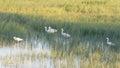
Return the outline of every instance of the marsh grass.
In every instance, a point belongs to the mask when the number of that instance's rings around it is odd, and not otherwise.
[[[4,57],[0,56],[1,60],[3,60],[5,65],[6,66],[12,63],[13,64],[18,67],[19,67],[20,64],[25,64],[28,62],[24,60],[28,60],[31,64],[35,61],[36,62],[33,66],[36,64],[41,65],[41,67],[46,67],[46,65],[45,65],[48,61],[52,64],[51,68],[55,67],[55,68],[59,66],[61,68],[89,68],[120,68],[120,53],[119,55],[120,47],[120,30],[119,32],[120,26],[120,8],[119,10],[120,4],[119,6],[120,1],[118,0],[108,0],[110,1],[104,0],[75,0],[77,1],[71,0],[72,1],[66,0],[56,0],[58,1],[53,0],[47,1],[49,0],[33,0],[35,1],[27,0],[15,0],[17,1],[11,0],[12,1],[6,0],[0,0],[0,4],[3,6],[0,6],[0,47],[13,46],[17,43],[13,40],[13,36],[17,36],[23,38],[24,40],[21,45],[23,45],[22,49],[23,48],[28,47],[28,49],[37,48],[38,45],[45,44],[42,46],[49,44],[48,48],[51,47],[51,53],[50,55],[45,53],[39,53],[39,50],[34,52],[30,54],[23,54],[16,56],[8,56]],[[44,26],[50,26],[58,30],[58,32],[54,34],[49,34],[44,31]],[[65,31],[65,32],[70,34],[71,38],[67,39],[63,38],[60,33],[62,27]],[[111,42],[115,43],[115,46],[108,46],[106,43],[106,37],[109,37]],[[11,62],[13,61],[12,57],[17,60],[15,62]],[[42,65],[42,62],[46,62],[44,63]],[[25,55],[26,57],[23,56]],[[38,61],[35,60],[37,59]],[[49,62],[48,65],[49,67]]]
[[[1,54],[0,59],[2,63],[2,66],[9,67],[23,67],[21,66],[26,67],[24,66],[32,68],[37,67],[37,68],[42,67],[48,68],[46,67],[54,68],[52,67],[67,68],[71,67],[74,68],[89,68],[87,67],[93,68],[97,68],[95,67],[101,68],[105,67],[106,68],[115,68],[113,67],[119,68],[119,62],[120,64],[119,58],[120,60],[119,56],[120,57],[119,55],[120,53],[116,52],[112,50],[111,51],[112,47],[106,46],[105,44],[99,43],[93,46],[92,43],[84,42],[79,42],[81,43],[76,46],[73,46],[69,52],[67,51],[63,51],[62,49],[58,50],[60,49],[54,49],[52,48],[54,47],[49,47],[53,49],[50,49],[52,50],[50,56],[47,52],[46,54],[45,51],[41,51],[41,49],[38,50],[40,51],[33,51],[37,48],[35,47],[31,49],[27,48],[27,51],[22,51],[22,48],[18,48],[21,52],[16,54],[12,54],[12,52],[15,53],[12,50],[13,50],[15,49],[11,49],[11,55],[10,53],[10,55],[2,56]],[[43,48],[45,47],[43,43]],[[38,42],[37,45],[40,45]],[[68,46],[67,44],[66,46]],[[96,46],[98,47],[95,47]]]

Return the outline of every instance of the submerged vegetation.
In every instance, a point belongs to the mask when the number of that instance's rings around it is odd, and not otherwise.
[[[61,63],[60,62],[61,68],[70,68],[66,66],[73,65],[72,68],[78,68],[74,66],[79,62],[80,63],[78,65],[82,68],[119,68],[120,66],[120,52],[120,18],[120,1],[118,0],[66,0],[16,0],[0,0],[0,11],[0,46],[6,46],[10,45],[11,46],[15,44],[14,39],[13,41],[13,36],[15,36],[23,38],[25,40],[21,43],[24,45],[28,45],[29,46],[34,45],[36,46],[40,44],[34,44],[33,40],[37,41],[38,43],[42,40],[45,43],[49,43],[49,47],[51,48],[51,54],[50,56],[46,55],[42,55],[42,57],[41,54],[36,55],[39,60],[42,58],[40,57],[44,58],[44,59],[48,58],[52,59],[54,64],[55,68],[59,65],[57,64],[58,60],[60,60],[68,63],[67,64]],[[53,34],[50,34],[46,33],[44,27],[46,26],[50,26],[58,30],[58,32]],[[68,39],[64,39],[61,35],[61,28],[63,28],[66,32],[70,34],[72,36]],[[113,46],[107,46],[106,41],[106,37],[109,37],[111,41],[116,44]],[[81,60],[79,61],[74,60],[75,58],[73,57],[77,57]],[[26,57],[20,56],[21,58],[21,62]],[[33,53],[30,57],[36,58]],[[73,59],[75,62],[72,63]],[[1,60],[1,55],[0,58]],[[68,57],[67,61],[66,60]]]

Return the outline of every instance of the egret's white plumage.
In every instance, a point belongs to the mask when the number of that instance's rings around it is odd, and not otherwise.
[[[24,39],[22,39],[18,37],[13,37],[14,40],[19,42],[23,40]]]
[[[49,31],[54,32],[52,33],[57,32],[57,30],[52,28],[52,27],[49,26]]]
[[[48,30],[46,26],[45,27],[45,31],[48,32]]]
[[[106,38],[107,40],[107,45],[116,45],[114,43],[110,42],[108,37]]]
[[[72,37],[69,35],[71,34],[65,33],[64,34],[64,29],[61,29],[61,35],[66,38]]]
[[[53,33],[57,32],[57,30],[52,28],[49,26],[48,29],[45,25],[45,31],[49,33]]]

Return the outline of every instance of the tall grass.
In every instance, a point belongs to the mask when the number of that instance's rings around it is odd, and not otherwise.
[[[77,21],[73,23],[74,22],[62,21],[57,20],[59,21],[57,21],[53,19],[45,19],[44,17],[40,16],[36,16],[24,15],[9,13],[1,13],[1,23],[0,27],[2,28],[0,28],[1,32],[0,30],[1,39],[2,39],[6,40],[5,39],[9,41],[13,39],[12,38],[13,36],[17,36],[21,37],[25,39],[26,38],[30,38],[36,36],[43,36],[48,37],[48,39],[53,37],[53,35],[46,34],[44,30],[44,26],[52,26],[52,27],[57,29],[58,31],[58,33],[56,33],[55,37],[60,37],[61,28],[65,29],[65,32],[67,32],[72,35],[72,40],[78,41],[79,42],[82,37],[83,40],[86,36],[89,41],[89,38],[93,38],[94,42],[95,40],[97,41],[101,41],[101,39],[104,43],[105,42],[105,38],[108,37],[110,37],[111,38],[113,42],[117,43],[118,46],[119,44],[120,35],[119,28],[120,30],[119,23],[119,19],[117,19],[116,15],[115,17],[111,16],[108,18],[103,16],[99,16],[99,18],[92,19],[92,17],[90,18],[88,18],[88,22],[86,18],[82,19],[79,21]],[[117,23],[111,23],[114,22],[114,18],[116,19],[115,22]],[[103,22],[101,22],[102,19],[106,20]],[[112,21],[109,21],[110,20]]]
[[[8,44],[13,42],[13,36],[17,36],[23,38],[24,40],[29,42],[29,46],[33,44],[31,40],[32,39],[36,40],[38,39],[42,39],[48,42],[52,48],[52,51],[51,58],[55,59],[58,58],[64,58],[68,57],[70,58],[69,62],[74,61],[71,59],[75,56],[80,56],[81,60],[81,67],[84,68],[90,67],[91,68],[95,68],[99,66],[109,68],[113,63],[113,67],[119,68],[119,63],[120,63],[119,59],[120,43],[120,30],[119,32],[120,26],[120,8],[119,10],[120,4],[119,6],[120,1],[118,0],[90,0],[48,0],[33,0],[35,1],[29,0],[4,0],[0,0],[0,4],[3,6],[0,6],[0,45],[8,45]],[[58,30],[59,31],[55,34],[47,34],[44,30],[44,26],[50,26]],[[65,39],[60,36],[61,29],[62,28],[68,33],[72,36],[71,37],[70,39]],[[110,41],[114,42],[116,46],[110,47],[108,47],[106,43],[106,37],[110,37]],[[107,55],[105,55],[106,49],[108,49],[107,51]],[[97,64],[94,66],[95,63],[99,63]],[[86,62],[88,64],[86,67]],[[55,62],[57,62],[56,59]],[[68,63],[71,64],[73,63]],[[74,62],[73,65],[74,67]]]

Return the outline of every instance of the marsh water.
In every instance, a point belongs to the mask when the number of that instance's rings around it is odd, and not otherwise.
[[[9,46],[11,45],[4,46],[0,48],[0,68],[63,68],[60,66],[66,67],[70,66],[66,63],[68,62],[70,58],[58,58],[54,59],[50,57],[51,53],[51,49],[52,49],[48,43],[46,43],[48,42],[44,43],[40,41],[31,41],[34,43],[30,44],[26,43],[27,44],[23,43],[25,44],[17,43],[15,43],[14,46]],[[80,62],[76,60],[80,58],[75,57],[77,58],[73,58],[75,65],[73,66],[77,66],[75,68],[77,67],[78,68]],[[31,45],[33,46],[30,46]]]
[[[91,40],[87,38],[85,40],[85,38],[81,40],[82,39],[75,39],[71,38],[67,39],[63,38],[54,37],[53,36],[51,40],[49,36],[48,38],[40,39],[41,38],[37,39],[34,38],[34,41],[33,39],[28,41],[24,41],[19,43],[17,42],[15,42],[11,44],[3,45],[0,49],[0,68],[81,68],[85,63],[86,68],[88,67],[91,62],[90,61],[90,60],[94,60],[93,55],[96,51],[101,52],[102,52],[102,59],[106,61],[106,59],[109,63],[111,59],[110,57],[108,60],[108,56],[109,58],[111,52],[111,47],[106,46],[105,41]],[[100,66],[99,65],[96,64],[96,67]],[[112,50],[113,52],[114,50],[114,49]],[[103,63],[102,65],[104,65]],[[80,41],[77,41],[78,40]]]

